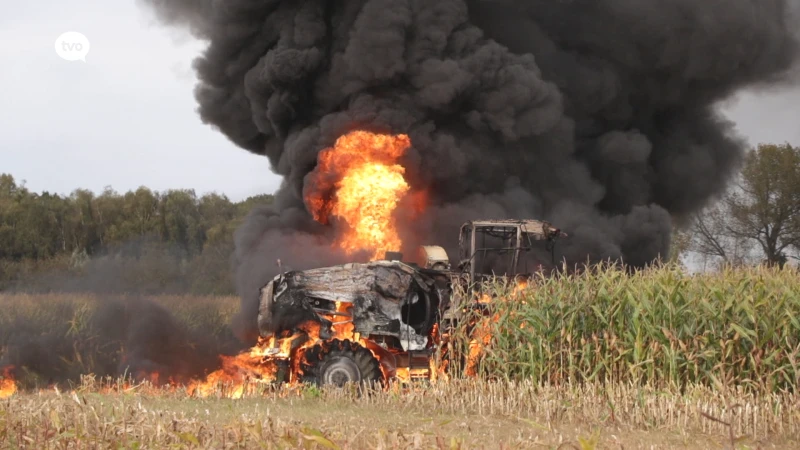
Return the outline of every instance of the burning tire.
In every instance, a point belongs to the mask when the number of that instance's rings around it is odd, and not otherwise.
[[[333,340],[313,347],[306,351],[302,365],[303,375],[302,381],[319,385],[333,385],[341,387],[348,383],[365,384],[373,384],[381,382],[383,378],[379,362],[367,348],[348,340]]]

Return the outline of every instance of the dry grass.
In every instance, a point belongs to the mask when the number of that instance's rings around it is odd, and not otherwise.
[[[141,297],[134,296],[58,293],[41,294],[11,293],[0,293],[0,331],[0,337],[5,336],[10,325],[19,322],[26,322],[33,328],[47,329],[47,327],[58,326],[68,321],[73,321],[80,317],[81,312],[95,310],[100,304],[114,300],[122,300]],[[211,333],[216,333],[219,328],[227,329],[230,317],[239,309],[239,297],[229,296],[161,295],[144,297],[167,308],[180,321],[188,326],[212,326]]]
[[[0,447],[5,448],[282,448],[555,448],[598,449],[727,448],[733,435],[738,448],[797,448],[800,444],[800,421],[797,396],[785,394],[760,397],[734,392],[717,392],[696,386],[681,394],[628,386],[541,387],[532,383],[460,381],[413,387],[392,386],[389,390],[359,395],[348,389],[285,388],[254,393],[235,400],[223,398],[192,398],[179,390],[161,390],[145,384],[133,386],[112,383],[105,386],[86,376],[81,385],[71,392],[44,391],[19,395],[0,402]]]
[[[96,330],[90,329],[92,315],[100,306],[115,301],[128,301],[142,298],[137,296],[103,296],[92,294],[8,294],[0,292],[0,357],[2,357],[2,347],[7,344],[19,329],[35,332],[65,329],[72,336],[79,336],[89,341]],[[206,334],[219,337],[230,333],[229,325],[231,317],[238,311],[240,303],[238,297],[224,296],[157,296],[145,298],[165,307],[178,322],[190,329],[203,329]]]

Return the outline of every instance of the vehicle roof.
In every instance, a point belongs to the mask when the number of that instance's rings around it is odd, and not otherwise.
[[[445,261],[450,260],[445,250],[441,246],[435,245],[423,245],[421,246],[424,250],[428,259],[436,260],[441,261]]]
[[[466,222],[464,226],[472,225],[479,227],[491,227],[495,226],[504,227],[520,227],[524,233],[541,233],[544,231],[545,227],[555,229],[548,222],[530,219],[523,220],[515,219],[503,219],[501,220],[474,220]]]

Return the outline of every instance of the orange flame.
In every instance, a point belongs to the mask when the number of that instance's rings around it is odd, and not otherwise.
[[[297,385],[303,373],[301,366],[304,361],[304,354],[306,350],[318,344],[325,343],[320,337],[320,323],[309,321],[297,327],[301,330],[289,336],[260,338],[258,343],[248,351],[232,356],[221,356],[222,367],[209,375],[203,381],[194,381],[188,385],[188,391],[193,395],[205,397],[218,393],[225,397],[240,398],[252,387],[264,386],[285,381],[290,385]],[[332,339],[348,340],[356,342],[371,350],[379,361],[382,356],[374,351],[374,346],[366,341],[356,332],[351,316],[352,303],[337,301],[335,311],[331,314],[323,314],[331,323]]]
[[[469,376],[477,376],[480,359],[490,345],[492,338],[492,324],[499,321],[500,315],[496,313],[490,317],[484,317],[477,323],[473,323],[472,338],[469,344],[469,348],[465,373]],[[481,294],[477,299],[478,304],[488,305],[496,302],[505,302],[515,299],[519,299],[526,289],[529,289],[529,280],[522,278],[514,279],[515,284],[511,290],[510,295],[502,298],[493,297],[486,293]],[[524,328],[525,323],[521,323],[520,328]]]
[[[528,284],[529,284],[528,280],[524,279],[518,279],[514,288],[512,294],[513,297],[516,297],[521,293],[528,288]]]
[[[200,397],[206,397],[220,391],[225,397],[239,398],[245,393],[248,384],[252,386],[267,385],[277,381],[282,363],[288,371],[288,364],[294,341],[301,337],[301,333],[296,333],[290,336],[282,338],[260,338],[258,343],[248,351],[232,356],[221,356],[221,368],[208,375],[205,380],[192,382],[187,386],[190,393]]]
[[[327,225],[334,216],[346,222],[348,228],[342,231],[335,244],[349,255],[364,250],[372,251],[372,260],[382,258],[387,251],[400,251],[402,244],[393,217],[398,204],[411,190],[404,177],[405,169],[396,162],[411,145],[409,137],[405,135],[378,134],[365,131],[354,131],[339,137],[333,147],[323,150],[318,157],[318,165],[312,173],[310,187],[305,196],[306,203],[315,220]],[[414,196],[415,203],[421,201]]]
[[[11,372],[14,368],[14,366],[8,366],[3,369],[0,378],[0,399],[7,398],[13,395],[17,391],[17,387],[16,382]]]
[[[356,329],[352,319],[351,308],[352,310],[352,303],[342,302],[336,302],[336,314],[339,316],[334,316],[332,328],[334,334],[333,338],[338,339],[351,339],[356,338],[354,331]]]

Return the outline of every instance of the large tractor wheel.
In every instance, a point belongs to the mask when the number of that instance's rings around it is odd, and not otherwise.
[[[372,384],[380,382],[383,378],[379,362],[367,348],[348,340],[337,340],[316,345],[305,352],[304,360],[301,366],[303,373],[303,382],[313,383],[320,386],[327,385],[333,385],[341,387],[348,383],[363,384]]]

